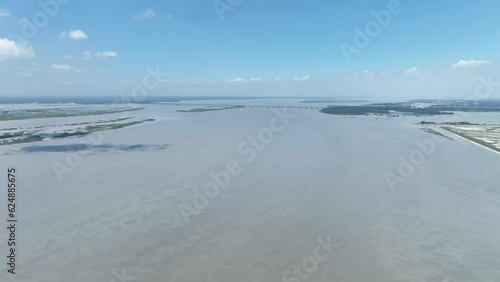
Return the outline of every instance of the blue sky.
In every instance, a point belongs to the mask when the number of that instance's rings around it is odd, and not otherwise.
[[[129,92],[148,75],[146,68],[158,68],[170,74],[150,91],[149,95],[300,96],[378,96],[459,97],[471,95],[478,82],[478,77],[498,74],[500,42],[500,2],[492,0],[475,1],[369,0],[274,0],[245,0],[121,1],[41,0],[56,9],[45,10],[37,1],[5,1],[0,1],[0,95],[119,95]],[[370,40],[366,46],[356,45],[357,27]],[[357,49],[348,60],[340,47],[342,43]],[[37,28],[37,32],[25,33],[29,25]],[[365,29],[370,25],[375,28],[370,36]],[[373,13],[390,17],[377,20]],[[43,24],[44,14],[48,22]]]

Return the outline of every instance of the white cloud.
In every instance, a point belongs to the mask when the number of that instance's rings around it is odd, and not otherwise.
[[[457,63],[452,65],[452,68],[459,68],[474,67],[485,64],[491,64],[495,63],[491,61],[479,60],[461,60]]]
[[[0,61],[2,61],[9,58],[31,58],[35,57],[33,48],[27,45],[27,43],[16,43],[15,41],[7,39],[8,38],[0,38]]]
[[[10,12],[9,10],[4,8],[0,8],[0,17],[6,17],[10,16]]]
[[[304,75],[306,76],[298,77],[296,74],[293,78],[293,80],[298,81],[305,81],[310,79],[310,76],[308,75]]]
[[[255,82],[259,82],[263,80],[263,78],[259,77],[255,77],[257,78],[251,78],[250,81]]]
[[[347,76],[343,79],[346,80],[351,80],[355,79],[364,78],[374,77],[376,73],[366,70],[360,73],[355,73],[352,75]]]
[[[73,55],[69,54],[71,55],[62,56],[62,59],[69,60],[73,59]]]
[[[375,75],[375,73],[370,71],[364,70],[366,71],[364,71],[360,74],[365,77],[371,77]]]
[[[68,38],[76,40],[88,39],[88,37],[85,33],[85,32],[80,29],[75,30],[65,31],[64,31],[60,33],[59,38],[61,39]]]
[[[246,82],[246,80],[240,77],[233,79],[229,79],[228,82]]]
[[[90,60],[92,56],[92,53],[90,51],[86,51],[82,53],[82,58],[85,60]]]
[[[75,69],[74,67],[66,64],[53,64],[49,67],[52,69],[61,70],[70,70]]]
[[[420,71],[417,67],[413,67],[405,71],[406,74],[419,74],[420,72]]]
[[[105,51],[103,52],[96,52],[95,56],[98,57],[102,58],[107,59],[110,57],[117,57],[118,55],[119,54],[113,51]]]
[[[167,14],[166,17],[166,19],[170,21],[171,20],[173,19],[173,15],[171,14]]]
[[[154,10],[150,9],[146,9],[146,10],[141,11],[137,13],[134,15],[134,19],[139,20],[144,20],[146,19],[155,17],[155,13]]]

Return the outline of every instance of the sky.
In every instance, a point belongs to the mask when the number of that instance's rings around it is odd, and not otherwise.
[[[445,0],[439,1],[405,0],[192,0],[175,1],[133,0],[128,1],[108,0],[26,0],[20,1],[0,0],[0,96],[102,96],[136,94],[159,96],[210,96],[343,97],[459,98],[474,96],[476,88],[487,80],[499,90],[490,92],[492,98],[499,98],[500,70],[497,65],[500,60],[500,2],[495,0]]]

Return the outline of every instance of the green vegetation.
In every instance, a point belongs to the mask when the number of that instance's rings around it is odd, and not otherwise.
[[[340,99],[326,99],[322,100],[320,99],[318,100],[306,100],[298,102],[300,103],[352,103],[357,102],[355,103],[370,102],[367,100],[358,100]]]
[[[232,109],[239,108],[237,107],[227,107],[223,108],[198,108],[187,110],[177,110],[177,112],[181,112],[196,113],[203,112],[216,111]]]
[[[332,106],[322,109],[320,112],[328,114],[341,115],[367,115],[371,114],[380,115],[389,115],[395,112],[399,112],[417,116],[424,115],[447,115],[452,113],[440,111],[431,107],[427,108],[413,108],[408,105],[399,104],[393,103],[395,104],[374,104],[362,106]]]
[[[154,119],[145,119],[147,120],[136,121],[125,123],[106,124],[104,125],[95,125],[87,126],[86,125],[85,130],[79,130],[71,132],[68,131],[66,132],[54,134],[53,138],[58,138],[56,139],[63,138],[73,136],[80,136],[90,134],[94,132],[109,130],[119,129],[139,124],[146,122],[154,121]]]
[[[24,131],[18,131],[16,132],[9,133],[5,133],[1,135],[0,134],[0,139],[4,139],[9,138],[18,137],[24,135],[25,135],[26,132]]]
[[[152,121],[151,119],[147,119],[149,120],[136,121],[125,123],[108,124],[104,125],[99,125],[87,126],[86,129],[88,132],[89,133],[106,130],[120,129],[126,127],[143,123],[148,121]]]
[[[462,137],[480,145],[484,146],[493,150],[500,152],[500,149],[498,148],[493,144],[486,142],[482,140],[468,135],[454,128],[448,127],[440,127],[443,129]]]
[[[0,112],[0,120],[21,120],[28,119],[47,118],[68,117],[83,116],[100,115],[118,113],[124,112],[133,111],[143,110],[145,108],[121,108],[123,109],[109,110],[101,110],[87,111],[71,110],[73,111],[58,109],[37,109],[25,110],[5,111]]]
[[[1,140],[4,142],[0,142],[0,146],[3,145],[8,145],[25,143],[41,141],[43,140],[43,137],[35,135],[30,135],[26,138],[18,139],[5,140]]]
[[[500,100],[474,100],[452,99],[448,100],[426,99],[420,99],[416,100],[412,100],[411,103],[424,103],[431,104],[432,108],[443,111],[466,112],[500,112]]]
[[[94,132],[124,128],[126,127],[144,123],[147,122],[153,121],[156,119],[144,119],[146,120],[135,121],[124,123],[101,124],[97,125],[89,125],[84,128],[78,129],[74,131],[67,130],[63,132],[59,133],[55,133],[51,136],[47,136],[47,134],[41,133],[27,133],[23,131],[17,132],[11,134],[7,133],[0,135],[0,145],[7,145],[40,141],[42,141],[44,137],[49,137],[57,139],[75,136],[81,136],[90,134]],[[24,138],[10,139],[4,140],[8,138],[19,137],[25,136],[24,135],[28,136]],[[125,119],[117,119],[122,121]]]
[[[108,123],[124,121],[132,118],[130,117],[126,118],[122,118],[111,120],[103,120],[95,122],[94,122],[95,124]],[[65,125],[69,126],[84,125],[93,124],[90,122],[82,122],[84,123],[80,123],[66,124]]]
[[[389,115],[391,112],[402,113],[409,115],[421,116],[426,115],[450,115],[454,112],[500,112],[500,100],[482,101],[456,100],[414,100],[410,102],[390,103],[376,103],[367,105],[355,106],[331,106],[321,110],[322,113],[341,115],[367,115],[371,114],[380,115]],[[420,105],[416,106],[415,103],[425,103],[425,106]]]
[[[57,133],[53,135],[53,138],[57,139],[62,138],[70,137],[72,136],[76,136],[85,135],[89,133],[80,130],[76,130],[78,131],[70,132]]]
[[[454,140],[448,136],[445,135],[440,132],[435,130],[436,129],[428,128],[421,128],[421,130],[425,131],[425,132],[439,136],[445,138],[452,140]]]

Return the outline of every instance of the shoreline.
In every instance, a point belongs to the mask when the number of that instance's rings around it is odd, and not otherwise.
[[[453,132],[438,126],[437,126],[434,128],[443,130],[444,132],[467,141],[477,146],[490,151],[496,154],[500,155],[500,152],[488,147],[476,142],[475,141],[465,137],[459,135]]]

